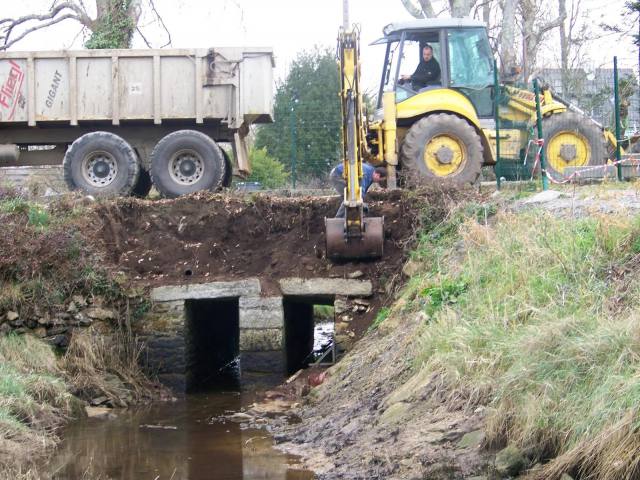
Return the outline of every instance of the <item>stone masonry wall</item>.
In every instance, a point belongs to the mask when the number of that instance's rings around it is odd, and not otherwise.
[[[186,312],[185,301],[192,300],[238,299],[239,313],[239,342],[241,375],[277,373],[283,375],[287,370],[284,342],[285,331],[283,297],[277,296],[263,297],[259,279],[255,278],[232,282],[216,282],[203,284],[157,287],[151,293],[152,306],[145,318],[139,324],[136,332],[146,344],[146,362],[150,370],[157,374],[160,381],[177,391],[185,391],[186,357],[185,334]],[[306,279],[290,278],[279,281],[283,296],[306,298],[320,297],[335,298],[336,314],[336,338],[342,351],[351,347],[353,334],[349,329],[349,322],[356,313],[366,310],[368,303],[362,298],[372,296],[372,284],[368,281],[337,279]]]

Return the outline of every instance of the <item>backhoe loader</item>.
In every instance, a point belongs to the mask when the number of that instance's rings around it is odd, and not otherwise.
[[[343,115],[344,162],[346,219],[327,220],[327,253],[329,258],[363,258],[372,251],[375,257],[382,255],[381,219],[374,221],[376,234],[369,233],[362,209],[362,196],[359,190],[361,162],[365,160],[374,166],[387,166],[387,187],[410,187],[429,184],[473,184],[480,179],[482,167],[500,165],[500,176],[517,171],[526,159],[534,134],[536,111],[534,93],[511,84],[496,85],[494,78],[494,60],[485,25],[473,19],[443,18],[416,20],[390,24],[383,29],[384,36],[371,45],[386,45],[375,113],[367,120],[362,109],[357,29],[339,34],[338,45],[340,54]],[[548,88],[543,88],[541,98],[544,139],[540,144],[545,152],[547,174],[561,179],[567,168],[605,164],[609,157],[608,145],[614,145],[616,137],[576,108],[554,96]],[[426,46],[430,47],[433,57],[439,64],[440,76],[420,86],[404,80],[414,72]],[[496,156],[496,117],[500,124],[500,160]],[[366,244],[376,248],[363,248],[363,238]]]

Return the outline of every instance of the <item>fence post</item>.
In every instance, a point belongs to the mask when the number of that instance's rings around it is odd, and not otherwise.
[[[534,78],[534,90],[535,94],[536,114],[537,136],[538,140],[543,139],[542,118],[540,100],[540,90],[538,80]],[[542,183],[543,191],[548,190],[548,180],[546,172],[546,167],[544,151],[544,145],[537,148],[540,148],[540,165],[542,176]]]
[[[496,187],[499,191],[501,187],[501,181],[499,172],[500,152],[500,137],[499,114],[499,106],[501,93],[498,78],[498,71],[497,62],[494,58],[494,119],[495,123],[496,145],[496,156],[494,170],[496,174]]]
[[[616,150],[617,172],[618,181],[622,181],[621,149],[621,145],[620,144],[622,140],[621,135],[620,103],[619,92],[618,63],[617,56],[614,56],[614,100],[615,122]]]
[[[290,115],[290,122],[291,144],[291,162],[292,184],[292,189],[296,189],[296,167],[297,145],[296,115],[295,108],[295,99],[292,103]]]

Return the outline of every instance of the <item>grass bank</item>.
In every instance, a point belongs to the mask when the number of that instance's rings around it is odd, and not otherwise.
[[[140,347],[130,330],[131,322],[145,311],[146,303],[129,298],[124,283],[115,281],[105,268],[92,242],[97,234],[94,217],[84,198],[69,196],[46,205],[27,200],[11,189],[0,188],[0,323],[0,478],[29,478],[31,466],[57,443],[59,427],[69,420],[85,414],[84,405],[92,399],[101,398],[103,404],[120,407],[154,398],[158,392],[142,373],[138,363]],[[80,310],[91,306],[108,312],[108,321],[88,322]]]
[[[423,311],[426,319],[419,336],[415,367],[437,375],[449,402],[471,409],[487,406],[486,446],[500,448],[508,444],[521,448],[531,465],[541,464],[529,474],[535,478],[554,479],[565,473],[581,479],[631,479],[640,476],[640,322],[640,219],[626,216],[607,216],[565,220],[538,212],[492,215],[493,210],[473,205],[452,215],[449,220],[424,233],[412,260],[419,268],[407,287],[402,303],[405,312]]]
[[[43,342],[29,336],[10,336],[0,337],[0,467],[0,474],[4,470],[20,464],[55,445],[56,439],[55,431],[65,420],[78,413],[79,401],[69,392],[56,358],[51,348]]]

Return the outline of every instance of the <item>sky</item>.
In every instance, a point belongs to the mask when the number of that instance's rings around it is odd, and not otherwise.
[[[339,27],[342,23],[343,0],[141,0],[148,10],[149,2],[153,1],[171,34],[173,47],[267,46],[274,49],[276,60],[276,78],[284,78],[292,60],[300,50],[311,49],[317,45],[334,48]],[[390,22],[412,19],[399,0],[350,0],[350,21],[362,25],[362,54],[364,85],[369,89],[375,89],[380,76],[384,46],[366,46],[381,35],[382,28]],[[17,44],[12,50],[80,48],[84,42],[77,23],[66,21],[45,31],[36,32]],[[609,36],[596,41],[589,50],[592,66],[606,66],[612,62],[612,56],[617,53],[621,66],[637,67],[637,51],[631,42]],[[617,22],[623,9],[624,0],[581,0],[590,15],[588,21],[596,25],[604,21],[611,23]],[[3,17],[15,16],[46,11],[53,0],[0,0]],[[164,34],[146,13],[142,20],[142,31],[155,47],[164,43]],[[551,42],[541,52],[541,60],[552,68],[556,66],[558,48]],[[147,48],[140,37],[134,39],[134,48]],[[436,11],[439,5],[444,0],[436,0]],[[92,0],[83,0],[89,8]]]

